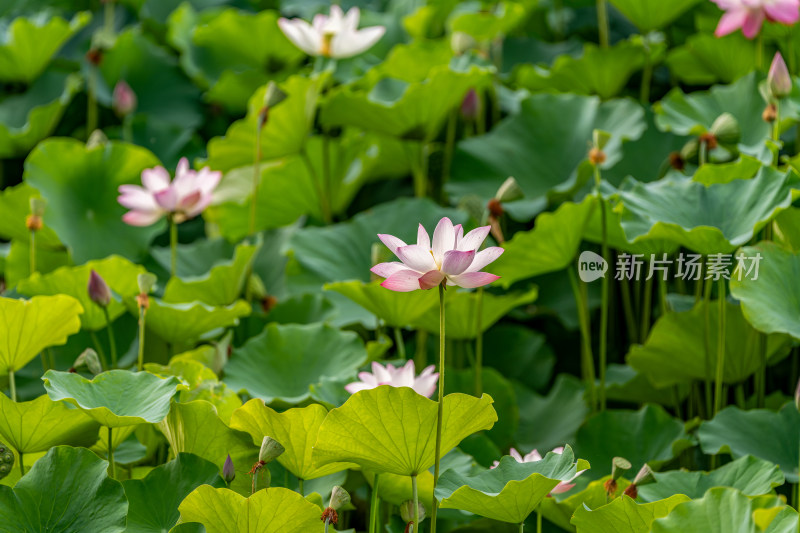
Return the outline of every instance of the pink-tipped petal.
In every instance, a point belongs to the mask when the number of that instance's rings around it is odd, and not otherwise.
[[[153,168],[143,170],[141,177],[144,187],[152,192],[156,192],[168,187],[170,183],[170,176],[167,170],[163,166],[158,166]]]
[[[157,203],[162,209],[171,212],[175,211],[178,203],[178,196],[174,188],[170,187],[154,194],[154,197]]]
[[[493,262],[503,254],[504,249],[499,247],[489,247],[475,254],[475,256],[471,264],[467,270],[467,272],[477,272]]]
[[[157,211],[134,211],[136,210],[127,212],[123,215],[122,220],[129,225],[138,226],[149,226],[161,219],[162,213]]]
[[[499,276],[484,272],[468,272],[455,276],[449,278],[457,285],[463,288],[475,288],[487,285],[499,279]]]
[[[439,285],[445,278],[444,274],[438,270],[431,270],[420,277],[418,281],[421,288],[425,290],[431,289]]]
[[[455,248],[455,240],[456,232],[451,220],[445,216],[438,223],[434,231],[432,246],[432,250],[436,261],[440,264],[443,259],[444,253]]]
[[[751,39],[756,37],[760,31],[766,16],[762,10],[750,10],[742,26],[742,32],[746,38]]]
[[[431,397],[436,392],[439,373],[434,373],[429,375],[422,375],[416,379],[413,387],[416,392],[426,397]]]
[[[769,3],[765,3],[764,8],[767,18],[771,21],[786,24],[795,24],[800,18],[800,3],[796,0],[779,0]]]
[[[158,208],[157,204],[151,193],[140,187],[133,185],[121,185],[118,190],[121,194],[118,198],[118,202],[124,207],[130,209],[147,211],[154,210]]]
[[[560,482],[551,492],[550,494],[559,494],[564,493],[570,490],[574,487],[575,487],[575,484],[569,483]]]
[[[377,362],[373,361],[371,365],[372,369],[372,373],[378,384],[391,382],[392,378],[392,374],[389,370],[394,368],[389,365],[384,366]]]
[[[521,455],[515,448],[511,448],[509,452],[509,455],[517,461],[517,462],[522,463],[523,459]]]
[[[362,390],[368,390],[374,388],[362,382],[353,382],[344,386],[345,390],[351,394],[354,394]]]
[[[384,245],[386,245],[393,254],[397,255],[397,248],[404,246],[406,246],[406,243],[400,239],[391,235],[385,234],[377,234],[378,237]]]
[[[475,252],[471,250],[467,251],[450,250],[450,251],[445,252],[441,270],[444,275],[451,276],[455,276],[461,274],[466,271],[473,261],[475,256]]]
[[[475,229],[466,234],[458,243],[458,249],[464,251],[472,250],[477,251],[480,247],[488,235],[491,229],[491,226],[484,226]]]
[[[397,262],[386,262],[375,265],[371,268],[371,272],[381,277],[386,278],[401,270],[408,269],[403,263]]]
[[[421,272],[438,269],[429,249],[418,245],[399,246],[396,250],[395,253],[400,260],[409,268]]]
[[[387,289],[397,292],[409,292],[420,289],[420,273],[407,269],[396,272],[381,283],[381,286]]]
[[[417,239],[417,245],[423,247],[427,249],[431,249],[431,241],[429,235],[422,224],[419,224]]]
[[[742,28],[748,15],[748,10],[745,8],[739,8],[737,9],[733,9],[723,14],[715,31],[715,35],[718,37],[722,37],[734,32],[740,28]]]

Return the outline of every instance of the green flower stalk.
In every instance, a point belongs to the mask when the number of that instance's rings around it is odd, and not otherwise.
[[[268,84],[265,94],[262,107],[258,115],[256,127],[256,137],[255,141],[253,173],[252,194],[249,223],[249,234],[253,235],[256,231],[257,207],[258,193],[261,179],[260,166],[262,156],[261,141],[262,131],[268,121],[270,112],[272,108],[284,100],[288,96],[277,85],[273,80]]]
[[[425,519],[426,515],[425,507],[418,502],[418,493],[416,483],[416,476],[412,476],[412,488],[414,500],[405,501],[400,507],[400,512],[401,518],[406,525],[406,533],[416,533],[421,530],[418,525]]]
[[[36,271],[36,233],[42,229],[43,225],[43,218],[45,207],[45,201],[40,198],[30,198],[30,213],[26,218],[26,227],[29,231],[30,235],[30,242],[29,269],[32,276]]]
[[[265,488],[269,488],[271,480],[270,472],[265,466],[283,453],[285,449],[278,441],[266,435],[262,441],[258,460],[249,472],[252,478],[251,494],[256,493],[256,486],[257,476],[259,472],[264,473],[266,479]]]
[[[137,275],[137,284],[140,291],[136,298],[139,312],[138,329],[138,347],[137,370],[141,372],[143,369],[144,359],[145,325],[146,313],[149,306],[149,294],[152,290],[157,280],[155,276],[149,273],[145,273]]]

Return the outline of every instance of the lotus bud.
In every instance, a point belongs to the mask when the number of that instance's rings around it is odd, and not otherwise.
[[[15,462],[15,458],[13,454],[10,449],[6,446],[0,442],[0,479],[6,477],[11,471],[13,467]]]
[[[614,457],[612,460],[612,471],[611,478],[615,481],[622,477],[632,466],[630,462],[624,458],[620,457]]]
[[[512,202],[523,198],[524,194],[518,183],[514,177],[508,177],[503,183],[498,190],[495,197],[499,202],[504,203]]]
[[[414,521],[414,503],[411,499],[402,503],[400,507],[400,514],[403,522],[408,523]],[[426,516],[425,508],[422,503],[418,503],[418,510],[420,523],[424,520]]]
[[[136,94],[128,84],[123,80],[119,80],[113,90],[112,103],[112,107],[117,115],[121,117],[127,116],[135,112],[138,102]]]
[[[461,55],[474,48],[478,45],[477,41],[470,35],[464,32],[457,31],[452,33],[451,40],[451,50],[456,55]]]
[[[90,275],[87,288],[90,299],[99,306],[105,308],[109,305],[111,298],[111,292],[109,287],[103,278],[92,268]]]
[[[108,139],[102,130],[99,129],[92,132],[89,137],[86,144],[86,148],[90,150],[98,147],[106,145],[108,143]]]
[[[774,98],[779,99],[789,96],[792,90],[792,81],[786,64],[780,52],[776,52],[768,74],[767,83],[771,94]]]
[[[235,479],[236,474],[233,462],[229,454],[224,463],[222,472],[222,476],[226,483],[229,484]]]
[[[719,144],[725,146],[729,146],[737,144],[741,137],[741,130],[737,119],[731,114],[726,112],[720,115],[714,122],[711,127],[710,132]],[[715,148],[709,143],[709,148]]]
[[[42,218],[44,213],[46,203],[43,199],[32,197],[30,200],[30,209],[31,213],[26,217],[26,226],[29,231],[34,232],[41,230],[43,226],[43,222]]]
[[[259,461],[266,464],[277,458],[284,453],[285,449],[279,442],[269,436],[265,436],[263,439],[259,454]]]
[[[335,486],[331,492],[331,496],[329,502],[329,507],[337,511],[341,510],[344,506],[350,503],[351,499],[350,495],[345,489],[340,486]]]
[[[470,88],[464,97],[461,104],[460,109],[461,114],[464,119],[469,121],[473,121],[477,120],[481,112],[481,102],[479,97],[474,88]]]
[[[92,348],[87,348],[76,358],[70,371],[75,373],[75,369],[79,368],[82,366],[86,366],[93,375],[99,375],[103,370],[98,355]]]

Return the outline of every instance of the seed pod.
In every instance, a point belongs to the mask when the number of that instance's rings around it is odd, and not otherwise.
[[[270,462],[285,452],[285,448],[278,441],[266,435],[263,439],[259,454],[259,460],[265,464]]]
[[[721,146],[735,146],[739,141],[741,137],[741,130],[737,119],[731,114],[726,112],[721,114],[714,122],[711,127],[710,132],[716,139]],[[710,144],[708,148],[713,148]]]
[[[329,503],[329,507],[337,511],[340,510],[352,500],[348,492],[340,486],[334,486],[331,495]]]
[[[508,177],[503,183],[498,190],[495,197],[499,202],[504,203],[512,202],[524,198],[524,193],[514,177]]]
[[[612,480],[616,481],[624,475],[632,466],[630,462],[624,458],[620,457],[614,457],[612,460]]]
[[[414,504],[413,500],[406,500],[400,507],[400,513],[402,520],[406,523],[412,522],[414,519]],[[419,517],[420,523],[425,519],[426,515],[425,507],[422,503],[418,503]]]
[[[15,462],[15,458],[13,454],[9,448],[1,442],[0,444],[0,479],[6,477],[11,471],[13,467]]]

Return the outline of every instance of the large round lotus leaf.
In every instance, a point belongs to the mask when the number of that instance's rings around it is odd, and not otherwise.
[[[728,183],[735,180],[744,179],[750,179],[756,176],[763,166],[761,162],[754,158],[741,153],[739,158],[733,162],[703,165],[697,169],[692,179],[707,186],[719,183]]]
[[[710,328],[708,332],[708,346],[713,347],[707,355],[706,348],[706,302],[700,302],[689,311],[667,313],[656,322],[643,345],[632,345],[626,361],[635,369],[648,377],[651,382],[658,387],[667,387],[672,385],[713,378],[716,370],[719,304],[711,301],[708,311]],[[732,303],[726,303],[725,349],[726,353],[723,381],[729,384],[739,383],[753,374],[760,367],[761,353],[759,334],[745,319],[739,306]],[[789,338],[783,335],[770,335],[767,344],[767,359],[777,360],[788,354]]]
[[[5,239],[26,241],[30,239],[30,233],[26,226],[26,218],[30,213],[30,202],[32,198],[39,198],[40,196],[34,188],[24,182],[20,184],[6,188],[0,192],[0,212],[4,213],[0,220],[0,236]],[[36,232],[35,240],[38,249],[40,246],[51,248],[61,245],[56,235],[51,228],[44,226]]]
[[[76,299],[66,295],[36,296],[27,301],[0,297],[0,372],[7,373],[9,369],[17,371],[21,369],[46,347],[64,344],[69,336],[80,331],[80,322],[79,315],[84,311]]]
[[[125,531],[128,506],[122,485],[107,476],[108,462],[100,459],[88,449],[59,446],[53,448],[41,459],[36,462],[28,473],[12,489],[6,486],[0,486],[0,533],[63,533],[88,532],[119,533]]]
[[[146,320],[147,330],[157,335],[166,342],[174,344],[183,344],[193,342],[204,336],[220,332],[225,328],[238,324],[239,319],[250,314],[251,308],[244,300],[237,300],[233,305],[214,307],[199,301],[184,303],[168,303],[156,298],[150,297]],[[131,312],[137,312],[135,299],[127,299],[126,304]]]
[[[453,181],[448,183],[448,188],[456,197],[475,194],[489,200],[508,176],[514,176],[529,199],[543,196],[553,191],[568,191],[578,184],[578,172],[583,163],[590,167],[586,159],[594,129],[610,132],[611,138],[604,149],[607,159],[604,168],[610,168],[620,160],[623,139],[638,139],[645,130],[644,110],[632,100],[613,100],[601,104],[600,98],[574,95],[535,94],[522,101],[519,112],[505,119],[485,135],[471,138],[459,142],[453,163]]]
[[[58,16],[49,17],[45,14],[30,18],[18,17],[0,22],[0,33],[5,36],[0,44],[0,81],[10,82],[14,81],[29,83],[36,79],[44,70],[51,59],[68,39],[86,25],[92,17],[87,11],[77,15],[69,22]]]
[[[388,78],[380,81],[368,92],[345,85],[331,92],[321,111],[321,121],[327,126],[350,126],[398,138],[425,141],[432,141],[441,129],[449,113],[460,105],[464,97],[470,89],[480,90],[488,85],[491,79],[489,71],[473,66],[468,72],[455,72],[448,65],[432,68],[428,78],[424,82],[408,83]]]
[[[353,462],[371,470],[409,476],[422,473],[434,464],[438,404],[424,397],[407,387],[380,386],[374,389],[361,391],[355,394],[342,406],[330,411],[319,431],[313,454],[315,464],[322,465],[337,462]],[[492,406],[493,400],[488,394],[478,398],[458,393],[444,397],[441,448],[441,454],[445,454],[466,437],[478,431],[490,429],[497,420],[497,414]]]
[[[711,472],[707,472],[680,470],[658,473],[654,474],[656,482],[638,488],[638,497],[647,502],[655,502],[676,494],[682,494],[694,499],[701,498],[711,487],[731,487],[740,491],[748,496],[756,496],[769,493],[774,488],[784,483],[784,476],[779,467],[769,462],[747,455],[733,461]]]
[[[230,533],[234,531],[238,533],[322,533],[324,529],[323,523],[320,519],[321,509],[296,492],[280,487],[276,487],[259,491],[247,498],[225,488],[213,488],[203,484],[185,498],[179,507],[181,522],[199,522],[204,526],[207,533]]]
[[[447,339],[474,339],[477,335],[477,313],[479,296],[477,291],[460,291],[451,289],[446,292],[445,301],[445,331]],[[534,287],[527,291],[513,292],[497,295],[487,292],[483,292],[481,307],[481,333],[487,330],[512,310],[518,307],[530,304],[535,301],[538,295],[538,289]],[[415,321],[415,327],[439,335],[439,308],[438,303],[435,307],[429,308],[426,313]],[[432,298],[439,299],[433,294],[428,294]],[[492,271],[491,264],[486,270]]]
[[[54,401],[66,400],[83,410],[91,417],[103,426],[115,428],[145,423],[157,423],[164,419],[170,408],[170,402],[181,382],[173,377],[163,379],[147,372],[133,372],[125,370],[111,370],[95,376],[93,380],[89,380],[76,373],[48,370],[42,378],[48,395]]]
[[[662,29],[701,0],[674,0],[670,2],[663,2],[659,0],[611,0],[611,4],[631,21],[643,34],[655,30]]]
[[[319,404],[312,404],[302,408],[295,408],[279,413],[264,404],[263,400],[253,399],[234,412],[231,422],[231,427],[248,433],[252,436],[254,443],[260,445],[264,436],[270,436],[282,444],[287,450],[276,460],[298,478],[307,480],[321,477],[356,466],[348,463],[332,463],[317,467],[312,463],[312,448],[317,439],[318,432],[327,414],[327,410]]]
[[[636,471],[645,463],[656,469],[665,462],[675,457],[684,449],[690,445],[682,422],[673,418],[660,406],[648,405],[638,411],[610,410],[591,416],[577,434],[575,448],[579,456],[589,461],[593,468],[586,474],[594,479],[611,473],[612,459],[618,456],[623,457],[630,461]]]
[[[126,209],[117,203],[118,185],[141,183],[140,173],[145,169],[159,165],[158,160],[146,149],[120,142],[111,142],[90,148],[75,139],[54,138],[41,142],[25,161],[24,180],[38,189],[47,203],[44,220],[56,233],[62,242],[70,248],[73,260],[78,264],[117,253],[134,261],[144,255],[152,238],[164,229],[166,223],[160,222],[150,227],[136,227],[125,224],[121,219]]]
[[[139,29],[130,29],[118,35],[113,47],[105,53],[99,69],[109,91],[120,81],[125,81],[135,93],[137,98],[136,114],[146,116],[148,120],[180,126],[184,129],[192,129],[202,122],[200,91],[184,76],[172,55],[143,34]],[[107,104],[111,105],[111,92],[106,94]]]
[[[619,191],[622,212],[621,223],[627,239],[634,242],[642,238],[670,240],[695,252],[703,254],[730,253],[737,247],[745,244],[779,212],[788,208],[800,194],[795,188],[800,185],[800,177],[792,171],[784,173],[769,167],[764,167],[755,178],[706,186],[679,175],[673,174],[659,181],[646,184],[634,182],[630,189]]]
[[[191,454],[179,453],[175,459],[154,469],[144,479],[130,479],[122,482],[129,504],[126,533],[160,533],[170,530],[178,521],[180,517],[178,507],[185,498],[199,486],[204,485],[217,488],[225,487],[225,481],[220,477],[218,467],[214,464]]]
[[[577,533],[648,533],[655,519],[667,516],[675,506],[690,499],[680,494],[676,494],[653,503],[638,504],[631,498],[625,495],[617,498],[607,504],[593,510],[581,505],[577,508],[571,522],[576,527]]]
[[[82,84],[79,75],[49,69],[43,74],[23,93],[5,97],[0,102],[0,157],[15,157],[27,154],[37,143],[51,134],[59,122],[65,109],[75,94],[79,92]]]
[[[334,379],[351,377],[367,358],[367,353],[363,343],[355,333],[342,331],[325,324],[300,325],[296,324],[282,325],[271,323],[258,335],[249,339],[241,348],[235,349],[225,368],[225,382],[235,390],[246,390],[251,396],[260,398],[268,403],[278,400],[292,404],[300,403],[310,397],[309,386],[320,381],[323,376]]]
[[[672,73],[676,78],[690,85],[710,85],[714,83],[732,83],[757,69],[756,43],[737,33],[720,38],[708,33],[700,33],[689,36],[683,45],[672,48],[667,57],[666,62]]]
[[[740,280],[738,274],[733,276],[730,283],[731,294],[741,302],[741,308],[745,318],[756,329],[765,333],[785,333],[800,340],[800,288],[796,282],[800,273],[800,253],[792,253],[773,243],[763,242],[757,246],[744,248],[740,251],[745,257],[745,270]],[[750,275],[746,275],[746,270],[750,264],[758,264],[757,280],[754,272]]]
[[[560,481],[569,481],[580,471],[589,468],[589,463],[579,460],[576,464],[571,447],[566,446],[562,454],[549,453],[540,461],[520,463],[510,456],[503,457],[496,468],[484,471],[472,476],[465,476],[452,471],[443,472],[435,491],[437,497],[441,502],[441,507],[459,509],[504,522],[521,524],[538,506],[541,502]]]
[[[147,272],[144,268],[118,256],[112,256],[105,259],[92,261],[77,267],[63,267],[44,275],[37,273],[17,284],[17,291],[28,296],[65,294],[73,297],[79,301],[85,312],[80,316],[82,329],[97,330],[106,327],[106,318],[102,308],[90,299],[87,288],[91,271],[95,270],[105,281],[115,294],[106,309],[112,322],[126,311],[125,303],[116,297],[127,298],[138,294],[137,275]]]
[[[656,113],[656,123],[660,129],[673,132],[679,135],[699,135],[710,130],[715,120],[723,113],[731,113],[737,120],[742,136],[739,149],[750,155],[757,156],[763,149],[763,143],[770,133],[770,125],[761,118],[765,105],[758,88],[759,79],[755,72],[729,86],[716,86],[705,92],[694,92],[688,95],[681,90],[676,88],[654,106]]]
[[[584,384],[577,378],[568,374],[560,374],[546,396],[539,396],[519,386],[515,388],[520,419],[517,433],[515,439],[519,448],[527,450],[536,449],[542,452],[575,441],[575,435],[589,413],[584,397],[585,393]],[[540,429],[544,427],[549,429],[545,432]]]
[[[610,479],[610,475],[591,482],[583,490],[571,490],[566,497],[562,498],[558,495],[543,500],[540,507],[543,517],[567,531],[575,531],[575,526],[571,524],[571,520],[577,510],[584,507],[591,509],[597,509],[609,503],[609,498],[605,486],[605,482]],[[617,496],[622,495],[629,482],[623,477],[617,481]],[[577,481],[583,480],[583,474]]]
[[[643,67],[647,58],[647,54],[642,46],[629,41],[621,41],[608,48],[602,48],[593,44],[585,44],[581,57],[575,58],[566,54],[558,57],[548,71],[531,64],[524,64],[517,70],[515,78],[518,86],[533,92],[556,91],[577,94],[597,95],[606,100],[619,94],[625,87],[631,76]]]
[[[387,290],[380,285],[380,280],[369,283],[358,280],[325,284],[325,290],[330,290],[340,293],[361,306],[391,327],[405,327],[415,322],[435,305],[438,311],[438,298],[429,292],[423,291],[415,291],[404,293]]]
[[[553,349],[548,345],[546,336],[542,333],[518,324],[498,324],[486,332],[483,338],[485,354],[484,365],[493,367],[506,376],[514,376],[522,385],[536,391],[542,391],[550,389],[556,358]]]
[[[674,508],[667,516],[654,521],[651,531],[655,533],[757,533],[752,512],[752,502],[748,497],[735,489],[719,487],[710,489],[703,498],[682,503]]]
[[[46,394],[28,402],[14,402],[0,393],[0,440],[11,446],[20,453],[31,453],[44,452],[57,445],[88,446],[94,443],[98,437],[98,425],[81,410],[68,407],[62,402],[54,402]]]
[[[800,458],[800,435],[796,430],[800,422],[800,415],[793,403],[788,403],[778,412],[761,409],[748,411],[744,411],[734,406],[728,407],[717,414],[713,420],[703,422],[696,433],[704,453],[709,454],[727,453],[736,458],[751,455],[776,464],[780,466],[788,482],[798,483],[798,462]]]
[[[214,266],[204,275],[185,279],[176,277],[170,278],[165,288],[163,301],[170,303],[200,301],[213,306],[224,306],[233,304],[242,292],[252,267],[253,260],[259,248],[259,245],[242,244],[237,246],[232,260]]]

